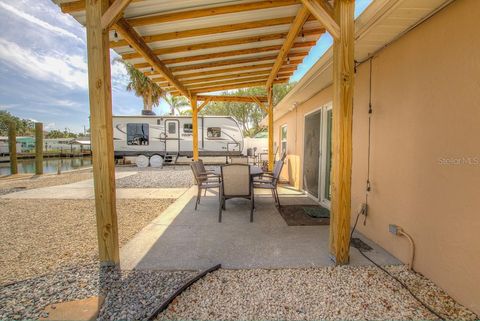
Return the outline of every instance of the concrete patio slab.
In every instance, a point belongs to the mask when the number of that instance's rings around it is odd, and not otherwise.
[[[235,199],[227,201],[222,223],[218,223],[218,197],[215,192],[210,192],[202,200],[197,211],[194,211],[196,187],[192,187],[164,212],[121,249],[121,265],[123,269],[179,270],[198,270],[207,268],[220,262],[224,268],[235,269],[264,268],[295,268],[325,266],[334,265],[329,257],[328,244],[329,226],[288,226],[278,212],[270,195],[257,195],[256,200],[256,210],[253,223],[249,223],[249,200]],[[400,264],[399,261],[375,244],[360,236],[368,244],[374,248],[367,254],[380,264]],[[284,189],[280,193],[282,204],[313,204],[312,200],[295,191]],[[357,250],[352,248],[351,253],[351,265],[371,265]]]

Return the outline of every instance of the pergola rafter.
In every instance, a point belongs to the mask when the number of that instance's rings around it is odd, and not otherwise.
[[[253,63],[272,60],[272,64],[278,55],[265,55],[265,56],[245,58],[239,58],[223,60],[217,61],[217,60],[209,62],[196,64],[191,64],[179,65],[168,67],[172,72],[183,71],[190,71],[195,70],[216,68],[220,67],[229,66],[235,66],[249,63]],[[290,52],[288,56],[289,59],[294,60],[298,58],[302,60],[309,52],[302,51],[300,52]],[[133,66],[138,69],[142,69],[151,68],[150,64],[146,63],[137,63]]]
[[[130,45],[137,50],[142,57],[159,73],[166,79],[170,82],[184,95],[188,97],[191,95],[186,88],[179,82],[171,72],[165,65],[157,56],[153,54],[152,50],[144,43],[142,39],[134,29],[130,26],[126,20],[120,19],[114,26],[127,40]]]
[[[332,209],[330,231],[331,254],[337,264],[348,263],[350,204],[353,82],[354,0],[333,0],[333,8],[326,0],[279,0],[273,1],[255,0],[224,5],[203,0],[194,6],[179,2],[149,1],[148,6],[142,6],[143,0],[54,0],[59,2],[63,12],[67,12],[86,25],[89,63],[89,82],[95,193],[100,260],[105,263],[118,264],[118,235],[115,205],[115,184],[113,156],[109,46],[173,95],[183,95],[190,100],[192,111],[193,157],[198,160],[198,112],[211,101],[234,101],[255,103],[268,114],[269,134],[269,167],[273,166],[273,85],[286,82],[321,34],[327,31],[334,37],[333,161],[332,168]],[[252,87],[266,87],[267,96],[231,96],[208,95],[212,92]],[[117,32],[122,37],[112,39]],[[109,28],[116,31],[109,34]]]
[[[277,33],[246,37],[200,43],[196,44],[161,48],[152,50],[157,55],[168,54],[206,49],[222,47],[226,47],[235,45],[259,43],[260,42],[285,39],[288,34],[289,33],[284,32],[280,33]],[[303,36],[319,36],[325,32],[325,28],[315,28],[313,29],[308,29],[303,31]],[[137,58],[140,56],[133,54],[125,54],[121,55],[126,59],[130,59]],[[300,37],[297,41],[301,41]],[[113,44],[117,44],[115,41]]]
[[[231,73],[231,76],[238,76],[240,72],[244,73],[251,72],[257,72],[257,74],[262,72],[262,70],[271,70],[274,64],[258,64],[256,65],[249,65],[222,69],[218,69],[198,72],[181,74],[176,74],[177,79],[182,80],[186,80],[194,78],[200,79],[204,79],[214,75]],[[295,60],[288,65],[284,65],[281,70],[286,71],[294,71],[301,62],[300,60]],[[152,81],[168,81],[163,77],[152,77]],[[158,76],[159,72],[147,72],[146,75],[149,76]],[[203,77],[205,78],[198,78]]]

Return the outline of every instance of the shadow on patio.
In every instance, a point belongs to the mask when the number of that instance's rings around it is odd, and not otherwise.
[[[292,268],[329,266],[333,264],[329,257],[328,245],[329,231],[328,225],[318,226],[288,226],[276,208],[270,194],[260,191],[256,192],[254,222],[249,223],[249,200],[235,199],[227,201],[222,223],[218,223],[218,200],[217,191],[210,192],[202,199],[197,211],[194,211],[196,187],[193,186],[163,213],[144,229],[121,250],[121,269],[178,270],[200,270],[219,263],[225,268],[232,269],[267,268]],[[314,201],[289,186],[278,188],[282,204],[316,204]],[[380,264],[399,264],[399,261],[378,246],[362,236],[356,235],[373,248],[369,253],[370,257]],[[366,265],[370,263],[359,254],[357,250],[352,249],[350,263],[354,265]]]

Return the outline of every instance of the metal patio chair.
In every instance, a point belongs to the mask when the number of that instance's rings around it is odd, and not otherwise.
[[[195,162],[199,163],[197,164],[199,172],[202,175],[207,175],[208,178],[214,178],[218,179],[218,182],[220,182],[220,175],[216,174],[214,170],[207,170],[204,165],[203,160],[199,159]],[[206,195],[208,188],[205,188],[204,196],[206,196]]]
[[[197,210],[197,207],[200,202],[202,189],[205,190],[205,195],[207,189],[212,188],[220,188],[220,177],[212,173],[205,172],[202,168],[203,163],[201,164],[197,161],[191,162],[191,167],[197,186],[197,196],[195,206],[195,210]]]
[[[225,165],[221,167],[220,199],[219,210],[219,222],[222,222],[222,210],[225,210],[225,203],[227,199],[236,198],[244,198],[249,199],[251,203],[250,214],[250,222],[253,222],[254,200],[254,196],[250,171],[250,166],[247,164],[231,164],[229,165]]]
[[[284,162],[280,160],[275,163],[273,173],[271,174],[265,174],[260,178],[253,180],[253,187],[261,189],[270,189],[276,205],[280,207],[280,202],[277,189],[277,185],[279,180],[280,174],[282,170]]]

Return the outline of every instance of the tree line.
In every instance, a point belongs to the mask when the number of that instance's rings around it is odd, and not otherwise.
[[[16,125],[16,132],[17,136],[35,136],[35,121],[28,119],[24,119],[16,116],[5,110],[0,110],[0,136],[7,136],[10,124],[13,123]],[[66,129],[64,131],[58,130],[53,130],[49,131],[45,134],[45,138],[49,139],[66,138],[76,138],[80,135],[71,132]]]

